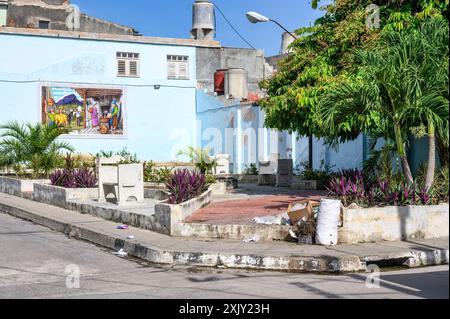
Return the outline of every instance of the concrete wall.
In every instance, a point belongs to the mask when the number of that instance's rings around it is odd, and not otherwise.
[[[49,28],[55,30],[69,30],[66,24],[66,20],[70,12],[66,11],[70,1],[49,0],[43,1],[35,0],[26,2],[14,0],[8,5],[7,20],[7,24],[16,27],[28,27],[39,28],[39,20],[50,21]],[[89,16],[85,14],[80,14],[80,32],[103,33],[125,35],[134,35],[133,28],[116,24]]]
[[[419,206],[397,207],[385,207],[365,209],[345,209],[343,215],[343,227],[339,233],[339,243],[347,243],[351,244],[356,243],[405,240],[412,239],[428,239],[445,238],[449,236],[449,204],[443,204],[436,206]]]
[[[63,208],[69,208],[69,202],[76,200],[83,200],[94,199],[98,198],[98,188],[76,189],[69,189],[50,185],[35,183],[34,186],[33,197],[31,198],[35,201],[46,204]]]
[[[260,92],[258,84],[261,80],[268,77],[272,71],[270,70],[270,66],[266,63],[263,51],[250,49],[230,48],[197,48],[197,77],[199,85],[202,89],[206,88],[209,93],[214,92],[214,72],[219,69],[236,68],[242,68],[248,71],[248,86],[249,92]]]
[[[2,99],[2,111],[0,115],[0,123],[12,120],[34,123],[41,122],[41,86],[68,86],[106,88],[121,88],[125,93],[125,136],[63,137],[80,152],[94,154],[101,150],[118,150],[126,146],[131,152],[136,152],[141,159],[160,161],[174,160],[177,151],[195,144],[196,94],[195,64],[196,56],[194,47],[88,40],[25,35],[0,34],[0,61],[9,61],[13,56],[15,63],[1,63],[0,68],[0,95]],[[140,52],[140,78],[125,78],[117,77],[117,69],[116,54],[118,52]],[[189,56],[191,80],[167,80],[167,58],[168,54]],[[153,88],[155,84],[162,85],[158,91]]]

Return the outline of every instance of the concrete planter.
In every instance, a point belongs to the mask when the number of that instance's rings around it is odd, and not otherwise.
[[[290,186],[294,189],[303,190],[318,190],[319,188],[318,181],[314,180],[304,180],[300,177],[298,176],[294,176],[292,182],[292,186]]]
[[[63,208],[69,208],[68,201],[79,200],[83,200],[98,199],[98,188],[76,189],[71,189],[49,185],[43,184],[39,184],[35,183],[33,193],[33,200],[36,201],[47,204]]]
[[[344,209],[343,214],[343,226],[340,230],[339,235],[339,244],[348,244],[415,239],[431,239],[444,238],[449,236],[449,204],[441,204],[443,205],[429,206],[387,207],[360,209]]]
[[[189,201],[178,205],[171,205],[166,202],[163,202],[155,205],[155,221],[168,231],[171,236],[182,236],[184,225],[183,221],[190,216],[196,211],[208,205],[212,200],[212,190],[210,189],[204,193],[200,196]]]
[[[238,179],[239,183],[244,184],[258,184],[258,175],[234,175],[234,177]]]
[[[18,179],[7,177],[0,177],[0,192],[2,192],[11,195],[20,197],[24,196],[24,193],[29,193],[33,192],[33,188],[35,183],[41,183],[41,184],[50,182],[47,180],[26,180]]]
[[[227,193],[227,183],[225,182],[217,182],[211,185],[210,185],[209,189],[212,191],[213,195],[222,195]]]

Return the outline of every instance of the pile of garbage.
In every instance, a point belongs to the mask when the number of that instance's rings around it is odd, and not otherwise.
[[[256,224],[272,225],[289,225],[294,227],[290,232],[291,237],[300,244],[311,245],[315,244],[327,246],[337,245],[338,241],[338,228],[341,224],[341,211],[342,203],[337,200],[323,199],[319,203],[318,201],[306,200],[289,205],[288,212],[275,216],[258,217],[253,220]]]

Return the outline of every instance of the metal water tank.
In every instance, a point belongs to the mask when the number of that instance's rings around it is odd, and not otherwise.
[[[224,95],[225,93],[225,75],[228,70],[226,69],[219,69],[221,70],[217,70],[214,74],[214,91],[219,95]]]
[[[227,71],[225,75],[225,95],[230,96],[234,98],[239,99],[247,98],[248,94],[248,73],[245,69],[239,68],[232,68]]]
[[[205,40],[213,40],[215,36],[215,14],[214,5],[211,1],[207,0],[196,0],[193,6],[193,16],[192,29],[191,33],[194,39]]]

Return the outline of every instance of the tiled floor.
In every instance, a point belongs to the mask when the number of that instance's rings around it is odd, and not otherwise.
[[[302,200],[307,199],[319,200],[326,195],[326,192],[318,191],[298,191],[287,189],[281,189],[243,185],[241,189],[234,191],[233,193],[217,197],[213,203],[195,213],[186,220],[187,223],[224,224],[249,225],[254,224],[253,219],[257,217],[272,215],[277,215],[287,211],[289,204]],[[272,195],[278,193],[281,195]]]

